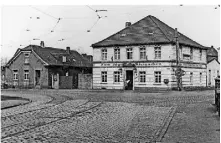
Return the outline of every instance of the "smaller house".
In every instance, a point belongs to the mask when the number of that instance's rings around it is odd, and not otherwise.
[[[68,46],[66,49],[62,49],[49,47],[45,47],[43,40],[40,46],[36,45],[30,45],[22,49],[18,49],[15,54],[6,65],[5,74],[6,79],[8,84],[12,87],[25,88],[40,88],[69,89],[78,88],[78,74],[92,74],[92,63],[88,57],[91,57],[88,55],[83,56],[76,51],[72,50]]]
[[[220,64],[218,60],[218,53],[216,49],[212,46],[208,49],[207,54],[207,86],[215,86],[215,78],[219,76],[220,76]]]
[[[5,66],[1,66],[1,88],[4,88],[5,80]]]

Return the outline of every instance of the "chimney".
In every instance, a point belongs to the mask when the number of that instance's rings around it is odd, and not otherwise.
[[[131,26],[131,22],[126,22],[125,25],[125,27],[127,27]]]
[[[70,51],[70,47],[66,47],[66,51],[69,55],[71,52]]]
[[[41,41],[40,44],[40,45],[43,49],[45,47],[44,42],[45,41]]]

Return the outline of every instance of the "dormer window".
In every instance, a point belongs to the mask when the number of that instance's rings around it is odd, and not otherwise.
[[[62,62],[66,62],[66,56],[62,56]]]

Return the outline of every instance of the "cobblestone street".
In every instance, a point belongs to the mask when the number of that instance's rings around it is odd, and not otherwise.
[[[3,90],[1,94],[9,96],[17,96],[30,99],[32,102],[21,106],[5,109],[1,111],[1,140],[3,143],[16,142],[71,142],[96,142],[100,143],[107,142],[123,142],[127,143],[142,142],[151,142],[178,143],[191,142],[218,143],[220,139],[219,115],[215,112],[214,101],[214,91],[178,92],[150,93],[143,93],[123,91],[110,91],[62,90]]]

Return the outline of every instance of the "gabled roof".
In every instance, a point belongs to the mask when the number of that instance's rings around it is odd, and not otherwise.
[[[216,57],[217,56],[218,58],[218,51],[212,46],[213,47],[208,47],[207,54],[207,56],[212,56]]]
[[[120,46],[140,45],[149,44],[157,44],[170,43],[174,43],[174,36],[175,30],[166,24],[155,17],[150,15],[127,27],[116,33],[103,40],[92,45],[93,48],[98,47]],[[179,43],[184,45],[202,48],[206,49],[207,48],[203,46],[184,35],[178,32],[179,36]]]
[[[13,57],[9,62],[13,60],[21,51],[32,51],[45,65],[50,66],[67,66],[84,67],[92,67],[92,63],[86,58],[84,57],[76,51],[74,50],[70,50],[70,54],[64,49],[53,48],[51,47],[46,47],[42,48],[41,46],[34,45],[30,45],[22,49],[19,49],[19,51],[16,51],[15,55]],[[66,58],[66,62],[62,62],[62,56],[65,56]]]
[[[220,65],[220,63],[216,57],[207,57],[207,64],[213,61],[214,60],[216,60]]]

